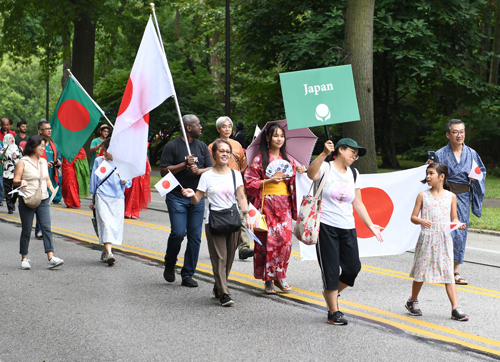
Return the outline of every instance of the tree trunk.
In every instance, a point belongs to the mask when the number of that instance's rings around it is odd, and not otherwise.
[[[95,46],[96,24],[87,13],[80,13],[74,24],[73,53],[72,60],[72,72],[91,97],[93,94],[94,62]]]
[[[498,56],[500,56],[500,1],[497,0],[496,5],[496,16],[493,45],[492,48],[493,55],[492,56],[490,68],[490,73],[489,82],[493,84],[498,85],[499,68],[499,60]]]
[[[344,63],[352,65],[355,86],[361,120],[358,122],[343,123],[343,136],[355,139],[359,144],[367,149],[367,153],[365,157],[361,157],[357,163],[360,172],[367,173],[377,173],[377,168],[374,129],[374,112],[373,95],[372,91],[373,87],[373,24],[374,6],[375,0],[347,0],[346,4],[345,19],[345,51],[347,55]]]

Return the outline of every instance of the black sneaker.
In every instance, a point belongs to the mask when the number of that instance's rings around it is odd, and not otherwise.
[[[175,264],[169,264],[165,263],[165,269],[163,274],[164,278],[167,282],[174,282],[175,280]]]
[[[232,299],[228,294],[224,294],[219,300],[220,305],[224,307],[229,307],[234,305],[234,301]]]
[[[214,285],[213,290],[213,294],[216,299],[220,299],[216,285]]]
[[[457,307],[452,312],[451,319],[457,320],[460,321],[467,321],[469,320],[469,316],[462,311],[461,308]]]
[[[415,301],[407,301],[405,305],[406,308],[411,315],[416,316],[422,316],[422,311],[420,310],[418,300],[413,300]]]
[[[346,325],[349,323],[348,322],[345,318],[343,313],[339,311],[335,311],[337,312],[331,313],[329,311],[327,322],[331,324],[338,325]]]
[[[249,258],[249,257],[253,257],[254,253],[254,249],[250,248],[244,248],[239,254],[239,259],[243,260]]]
[[[194,287],[198,287],[198,283],[191,277],[187,277],[183,279],[181,285],[187,287],[193,288]]]

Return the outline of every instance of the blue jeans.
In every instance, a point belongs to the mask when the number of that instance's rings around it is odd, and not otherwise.
[[[49,198],[43,200],[37,208],[33,209],[26,206],[22,197],[19,197],[19,213],[20,215],[22,228],[20,240],[20,255],[28,255],[28,249],[32,228],[33,220],[35,213],[40,223],[43,234],[43,240],[45,252],[53,252],[53,244],[51,228],[50,209]]]
[[[168,240],[165,258],[165,264],[175,264],[180,250],[183,239],[187,234],[187,245],[184,257],[184,265],[181,271],[181,276],[183,280],[194,275],[198,259],[201,240],[201,234],[204,216],[205,203],[203,197],[197,205],[194,205],[188,197],[179,197],[172,194],[166,194],[166,202],[170,218],[171,230]]]

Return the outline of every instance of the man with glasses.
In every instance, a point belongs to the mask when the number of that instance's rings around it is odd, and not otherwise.
[[[175,281],[175,266],[182,242],[187,235],[187,244],[184,256],[184,264],[181,270],[182,286],[191,287],[197,287],[198,283],[192,278],[196,269],[201,241],[201,236],[205,207],[204,196],[196,206],[190,201],[192,199],[182,196],[181,187],[178,186],[165,196],[171,225],[171,232],[168,239],[165,260],[164,279],[170,283]],[[202,128],[200,121],[195,115],[184,115],[183,122],[191,154],[188,154],[185,139],[181,136],[169,142],[163,150],[160,165],[160,170],[162,178],[170,171],[176,178],[182,187],[196,190],[201,175],[213,167],[212,159],[206,144],[198,140],[201,134]]]
[[[59,171],[62,164],[62,159],[58,147],[55,143],[51,138],[52,128],[49,122],[42,118],[38,125],[38,130],[40,135],[46,140],[45,154],[41,156],[47,160],[49,172],[49,176],[54,187],[59,186],[62,182],[62,174],[59,174],[58,170]],[[62,196],[60,186],[53,200],[53,204],[60,204]]]
[[[448,180],[452,192],[456,194],[458,219],[467,224],[464,230],[454,230],[451,235],[453,240],[454,250],[454,269],[455,283],[458,285],[466,285],[469,283],[459,275],[459,265],[463,264],[471,206],[472,206],[472,213],[478,217],[481,217],[482,209],[482,204],[485,192],[485,186],[486,170],[481,159],[475,150],[465,145],[465,125],[460,119],[452,119],[446,123],[446,136],[449,140],[448,144],[436,152],[436,161],[444,163],[448,167],[449,175]],[[479,181],[468,177],[472,167],[474,160],[483,173],[483,179]]]

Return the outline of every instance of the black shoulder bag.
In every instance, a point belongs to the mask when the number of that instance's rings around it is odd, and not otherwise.
[[[105,182],[107,181],[109,177],[113,174],[116,169],[116,166],[109,174],[109,175],[105,177],[105,178],[97,187],[94,193],[92,198],[92,202],[94,205],[93,213],[93,217],[91,219],[93,227],[97,237],[99,237],[98,228],[96,217],[95,198],[95,196],[99,187]]]
[[[221,210],[212,210],[209,203],[209,223],[210,231],[214,234],[225,234],[232,233],[238,231],[241,227],[241,221],[239,212],[237,207],[236,202],[230,208]],[[231,169],[234,189],[235,193],[235,200],[237,200],[236,191],[235,175],[235,171]]]

